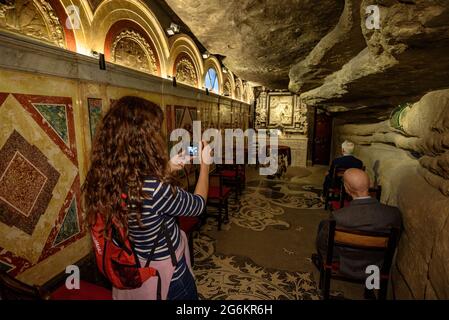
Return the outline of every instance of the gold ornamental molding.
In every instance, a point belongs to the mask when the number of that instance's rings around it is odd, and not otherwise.
[[[65,41],[64,30],[54,10],[48,1],[44,0],[8,0],[4,3],[0,3],[0,28],[8,31],[21,34],[50,43],[62,48],[66,48]]]
[[[112,45],[112,54],[111,54],[113,62],[130,68],[155,75],[158,75],[158,69],[157,60],[152,48],[145,38],[138,33],[132,30],[125,30],[117,36]]]
[[[176,79],[181,83],[187,84],[193,86],[197,86],[198,80],[195,68],[190,60],[184,57],[180,59],[176,65]]]

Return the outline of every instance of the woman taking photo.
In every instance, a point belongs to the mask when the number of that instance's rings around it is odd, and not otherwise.
[[[127,96],[117,101],[106,114],[97,132],[92,149],[92,162],[83,187],[84,202],[86,209],[87,221],[92,229],[100,215],[105,226],[105,235],[113,223],[125,229],[134,252],[142,264],[150,262],[149,266],[158,271],[159,277],[153,277],[144,282],[140,289],[120,290],[113,287],[113,299],[120,299],[154,300],[158,297],[169,300],[197,300],[197,292],[190,264],[186,236],[179,228],[176,220],[176,216],[199,216],[204,210],[207,199],[209,167],[210,159],[210,148],[199,153],[201,157],[200,174],[194,194],[188,193],[174,184],[173,172],[181,169],[190,159],[180,156],[170,160],[166,149],[166,142],[161,134],[163,114],[159,106],[142,98]]]

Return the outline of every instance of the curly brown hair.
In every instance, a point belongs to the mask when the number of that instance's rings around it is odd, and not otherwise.
[[[87,224],[92,227],[96,222],[98,214],[102,215],[106,227],[105,231],[109,230],[113,220],[127,230],[127,219],[128,209],[132,204],[133,212],[137,212],[137,220],[140,225],[141,211],[143,199],[148,198],[142,189],[145,178],[152,177],[164,183],[173,184],[173,179],[168,168],[169,158],[164,138],[161,133],[161,128],[163,120],[163,113],[159,106],[147,100],[137,97],[125,96],[114,103],[103,119],[96,133],[92,149],[91,165],[82,189]],[[122,194],[126,194],[128,206],[123,206]]]

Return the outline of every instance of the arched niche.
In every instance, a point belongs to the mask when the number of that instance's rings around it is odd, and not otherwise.
[[[19,34],[69,50],[76,51],[76,44],[74,34],[72,30],[65,25],[68,17],[64,8],[58,0],[5,0],[0,3],[0,29]]]
[[[195,64],[191,56],[183,52],[178,55],[173,65],[172,76],[177,78],[177,82],[195,87],[199,87],[199,83],[201,82],[197,69],[195,68]]]
[[[210,69],[216,70],[215,71],[217,76],[218,84],[218,90],[217,94],[222,94],[223,92],[223,86],[224,82],[222,70],[221,65],[219,61],[216,57],[212,56],[211,56],[204,61],[204,73],[202,74],[203,82],[204,86],[206,86],[206,78]]]
[[[243,84],[241,79],[237,78],[235,78],[235,85],[234,98],[237,100],[243,100]]]
[[[170,55],[167,70],[169,76],[176,76],[177,71],[182,70],[184,74],[179,79],[177,76],[177,80],[183,80],[189,77],[193,70],[198,80],[195,86],[192,82],[187,84],[200,88],[204,86],[204,80],[201,75],[204,75],[204,68],[202,58],[200,53],[193,40],[185,34],[181,34],[170,38]]]
[[[93,18],[93,13],[90,5],[89,0],[59,0],[68,18],[65,22],[66,26],[72,26],[71,32],[72,30],[76,43],[76,49],[77,53],[86,55],[90,55],[91,51],[90,40],[92,36],[91,34],[92,32],[91,26]]]
[[[158,58],[159,75],[163,77],[167,74],[166,66],[169,55],[169,51],[168,40],[161,25],[154,14],[143,2],[136,0],[105,0],[95,10],[91,27],[92,30],[89,45],[92,50],[105,53],[105,57],[110,59],[111,49],[113,43],[111,34],[116,36],[127,29],[133,30],[141,36],[154,50],[154,55]]]
[[[104,50],[106,60],[130,68],[143,72],[159,76],[161,75],[161,66],[157,51],[152,40],[146,32],[137,24],[129,20],[121,20],[112,25],[106,36]]]
[[[249,104],[251,104],[254,99],[254,93],[253,88],[248,82],[246,83],[245,84],[245,98],[246,96],[245,102]]]
[[[235,92],[235,83],[233,74],[229,71],[228,70],[228,74],[223,74],[224,81],[223,79],[223,95],[227,96],[231,98],[234,98]]]

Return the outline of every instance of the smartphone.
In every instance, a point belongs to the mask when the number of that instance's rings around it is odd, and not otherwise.
[[[197,157],[198,155],[198,146],[196,145],[192,145],[188,147],[188,151],[189,155],[193,157]]]

